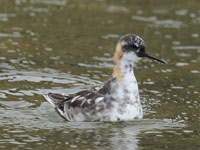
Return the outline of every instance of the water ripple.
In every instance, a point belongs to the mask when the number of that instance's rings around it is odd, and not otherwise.
[[[108,7],[107,10],[108,12],[113,13],[125,12],[125,13],[129,12],[129,9],[123,6],[116,6],[112,5]]]
[[[159,20],[154,16],[148,17],[136,16],[132,16],[132,19],[135,20],[148,22],[152,23],[151,26],[156,27],[172,28],[179,28],[184,27],[187,25],[183,24],[183,22],[175,20],[169,19],[163,20]]]
[[[175,46],[171,48],[174,50],[200,50],[200,46],[194,46],[190,45],[192,46]]]
[[[8,18],[15,17],[16,17],[16,14],[2,14],[4,13],[0,14],[0,21],[4,21],[4,22],[8,21]]]
[[[6,72],[0,74],[0,80],[7,80],[11,82],[21,81],[38,82],[38,83],[41,82],[46,81],[51,82],[64,84],[77,82],[82,82],[90,84],[96,83],[97,81],[89,79],[89,78],[81,76],[77,76],[65,73],[55,73],[55,71],[52,75],[52,73],[48,73],[33,71],[24,71],[10,70],[6,70]]]
[[[31,5],[32,4],[33,4],[37,3],[35,4],[39,3],[44,4],[55,5],[62,6],[63,4],[63,6],[67,4],[67,0],[30,0]],[[27,1],[22,0],[15,0],[15,2],[18,6],[19,5],[23,3]]]
[[[23,36],[18,32],[13,32],[12,34],[6,33],[0,33],[0,37],[7,38],[9,37],[14,38],[22,38]]]

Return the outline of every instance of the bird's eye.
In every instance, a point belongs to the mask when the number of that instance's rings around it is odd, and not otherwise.
[[[132,48],[137,49],[139,48],[135,45],[131,45]]]
[[[138,49],[138,47],[134,45],[124,45],[122,48],[124,52],[129,52],[134,51]]]

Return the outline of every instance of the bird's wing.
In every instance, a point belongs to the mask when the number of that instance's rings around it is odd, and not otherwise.
[[[72,95],[64,95],[60,94],[50,93],[44,96],[54,107],[55,108],[59,110],[60,113],[60,109],[63,113],[64,111],[64,105],[67,104],[68,106],[68,108],[73,107],[79,107],[83,108],[85,107],[89,107],[104,100],[104,95],[95,91],[91,90],[84,90]]]
[[[113,89],[112,86],[113,83],[116,82],[116,77],[110,77],[109,80],[108,80],[101,85],[98,89],[96,89],[98,93],[103,94],[103,95],[110,94],[112,89]]]
[[[103,110],[106,108],[104,107],[110,106],[110,102],[108,100],[107,95],[109,95],[111,91],[111,85],[116,79],[112,77],[109,80],[104,83],[101,87],[97,89],[93,89],[81,91],[77,93],[70,95],[64,95],[60,94],[50,93],[44,96],[53,106],[53,107],[57,109],[60,114],[69,120],[74,120],[75,115],[76,117],[77,112],[81,112],[84,116],[82,120],[91,120],[91,118],[98,120],[100,118],[90,115],[94,115],[97,111],[97,114]],[[105,103],[107,104],[109,105],[105,105]]]

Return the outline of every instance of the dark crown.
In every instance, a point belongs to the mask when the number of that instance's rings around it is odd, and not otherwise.
[[[127,34],[123,36],[122,36],[119,41],[120,42],[124,42],[124,45],[130,45],[135,47],[138,48],[142,46],[143,47],[145,47],[145,43],[143,39],[140,37],[134,34]]]

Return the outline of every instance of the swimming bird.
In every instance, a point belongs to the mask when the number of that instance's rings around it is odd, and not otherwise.
[[[114,63],[113,72],[110,78],[99,87],[81,91],[74,94],[69,95],[65,95],[53,93],[46,94],[44,96],[63,117],[70,121],[124,121],[128,120],[139,119],[143,117],[143,112],[141,104],[140,99],[137,81],[134,75],[134,71],[133,69],[139,60],[144,57],[152,59],[165,64],[166,62],[153,56],[146,52],[146,48],[145,43],[143,39],[137,35],[133,34],[128,34],[121,37],[117,43],[116,48],[114,55]]]

